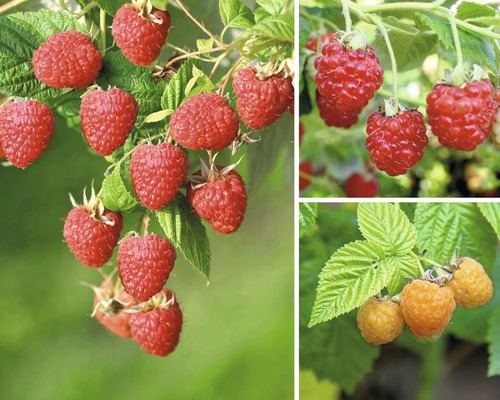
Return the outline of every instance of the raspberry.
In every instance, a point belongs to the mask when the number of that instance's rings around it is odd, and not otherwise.
[[[84,264],[90,267],[99,268],[109,260],[118,241],[123,224],[121,214],[104,209],[95,211],[95,209],[87,204],[74,207],[69,213],[65,221],[63,234],[66,241],[76,258]]]
[[[182,326],[182,313],[174,296],[170,290],[165,289],[161,293],[155,300],[161,303],[157,307],[151,310],[132,314],[129,320],[132,335],[136,341],[147,353],[164,357],[171,353],[177,347]]]
[[[271,124],[276,121],[291,104],[293,97],[293,89],[291,77],[284,78],[282,74],[277,74],[265,77],[261,77],[256,71],[251,68],[244,68],[239,70],[232,83],[237,99],[237,104],[236,108],[240,118],[247,126],[255,130]]]
[[[117,281],[106,279],[96,291],[94,302],[95,315],[99,322],[114,334],[123,337],[131,337],[130,327],[129,322],[130,314],[120,311],[137,304],[130,295],[127,294],[124,290],[117,286]]]
[[[369,136],[366,141],[366,148],[370,151],[372,160],[379,170],[385,171],[388,175],[393,176],[404,174],[418,162],[423,156],[423,149],[428,143],[428,139],[423,115],[416,110],[400,112],[398,115],[388,118],[382,113],[378,112],[372,113],[369,117],[367,123],[367,132]]]
[[[10,102],[4,105],[0,109],[0,143],[6,158],[14,165],[20,168],[25,168],[32,162],[40,157],[53,133],[55,122],[54,114],[46,105],[42,104],[35,100],[29,100],[23,103],[15,102]]]
[[[455,302],[460,306],[473,308],[485,304],[492,298],[493,292],[493,287],[492,282],[482,265],[473,259],[469,258],[463,258],[459,260],[457,269],[454,271],[452,279],[448,282],[447,286],[453,289]]]
[[[372,47],[368,45],[365,50],[353,50],[345,47],[340,43],[335,42],[324,44],[321,49],[322,53],[315,61],[315,67],[318,71],[314,80],[318,86],[318,90],[325,99],[339,110],[346,111],[366,106],[368,102],[374,95],[375,91],[379,89],[383,81],[383,70],[380,64],[379,60],[376,56]]]
[[[318,40],[321,48],[325,43],[330,43],[339,38],[337,34],[333,32],[328,32],[327,34],[323,35],[319,38],[312,38],[308,40],[305,47],[310,50],[317,52],[318,42]]]
[[[143,66],[148,66],[159,56],[162,47],[165,43],[170,25],[170,14],[166,11],[162,11],[153,7],[150,13],[148,13],[135,4],[126,4],[119,8],[113,20],[112,27],[112,35],[117,45],[122,51],[123,55],[130,61],[136,65]]]
[[[299,171],[309,175],[313,175],[313,173],[312,164],[308,161],[303,161],[299,166]],[[311,182],[310,180],[299,175],[299,190],[301,191],[305,189],[309,186],[310,186]]]
[[[404,326],[404,321],[402,312],[399,304],[389,299],[385,300],[378,299],[375,297],[370,297],[360,308],[357,315],[357,322],[362,336],[368,342],[377,345],[388,343],[395,339],[401,333]]]
[[[441,84],[435,85],[432,92],[427,97],[427,107],[428,122],[434,135],[438,137],[439,142],[444,146],[459,150],[472,151],[489,136],[489,130],[495,119],[498,108],[492,97],[494,88],[489,81],[484,80],[467,84],[463,89]]]
[[[500,90],[499,90],[493,100],[497,103],[497,109],[498,109],[495,120],[491,126],[490,131],[493,142],[497,148],[500,148]]]
[[[318,106],[321,118],[322,118],[327,126],[341,127],[346,129],[350,127],[358,122],[358,116],[361,112],[361,108],[357,108],[351,109],[347,111],[342,111],[338,109],[333,105],[325,100],[324,97],[319,94],[319,91],[316,91],[316,102]]]
[[[174,248],[169,241],[154,234],[150,234],[144,237],[136,236],[128,237],[121,242],[119,246],[117,259],[120,279],[127,292],[135,299],[142,302],[146,301],[156,294],[161,291],[166,282],[173,267],[176,257],[176,253]]]
[[[240,226],[243,220],[247,204],[247,198],[245,184],[240,175],[235,171],[224,172],[222,166],[217,166],[219,173],[208,179],[206,183],[199,187],[191,181],[187,186],[187,196],[188,200],[196,214],[210,224],[213,229],[221,233],[229,234],[235,232]],[[202,175],[202,171],[198,171],[195,175]]]
[[[187,99],[186,103],[180,107],[172,114],[170,122],[170,127],[173,139],[184,147],[194,150],[202,149],[219,151],[228,146],[234,140],[239,129],[239,120],[237,115],[233,109],[226,103],[222,97],[214,93],[207,93],[194,96]]]
[[[5,154],[1,146],[0,147],[0,159],[5,159],[5,157],[6,159]]]
[[[345,182],[344,187],[347,197],[375,197],[378,193],[379,189],[379,185],[378,181],[376,177],[365,177],[358,173],[353,173]]]
[[[89,145],[96,153],[102,156],[107,156],[124,144],[130,133],[136,121],[138,112],[139,112],[137,103],[133,96],[117,88],[114,88],[107,91],[99,90],[92,91],[87,93],[83,96],[80,110],[80,114],[83,134]]]
[[[448,287],[441,287],[435,283],[425,280],[417,279],[406,285],[401,293],[401,307],[405,321],[411,330],[416,336],[428,338],[440,333],[446,328],[455,308],[455,302],[452,289]]]
[[[47,42],[43,43],[34,53],[32,61],[36,78],[42,82],[52,87],[58,88],[65,87],[70,88],[83,89],[94,81],[97,77],[101,68],[102,58],[97,48],[79,31],[69,31],[51,35]]]
[[[187,156],[181,149],[167,142],[156,145],[148,144],[137,147],[133,152],[131,157],[130,170],[131,177],[134,190],[142,204],[151,209],[158,210],[175,198],[187,174],[189,163]]]

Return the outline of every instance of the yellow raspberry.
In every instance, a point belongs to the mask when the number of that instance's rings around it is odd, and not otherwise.
[[[370,297],[360,308],[357,315],[358,326],[364,339],[370,343],[378,345],[390,342],[396,338],[402,331],[404,324],[403,316],[399,304],[389,299],[385,300],[378,299],[375,297]]]
[[[465,307],[476,307],[484,304],[492,298],[493,290],[493,284],[482,265],[473,259],[466,257],[459,260],[458,266],[454,273],[452,278],[447,284],[453,291],[456,304]]]
[[[406,323],[410,329],[416,336],[428,338],[440,333],[446,328],[456,306],[454,298],[453,291],[448,287],[441,287],[437,284],[426,280],[417,279],[406,285],[401,293],[401,308]]]

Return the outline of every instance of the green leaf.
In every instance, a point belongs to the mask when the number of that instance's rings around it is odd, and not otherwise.
[[[459,27],[457,27],[460,43],[465,61],[469,57],[482,64],[488,65],[495,73],[498,69],[495,53],[490,40],[475,33]],[[423,20],[437,35],[444,47],[456,51],[451,27],[449,22],[431,14],[417,13]]]
[[[356,323],[356,316],[355,312],[342,316],[330,322],[310,329],[300,328],[300,369],[312,369],[319,379],[329,379],[341,386],[348,394],[352,394],[360,381],[372,370],[374,361],[380,354],[381,347],[367,343],[362,337]]]
[[[195,64],[195,59],[188,59],[180,68],[170,81],[161,98],[161,104],[162,108],[176,110],[182,103],[185,97],[185,90],[188,83],[193,78],[193,67]]]
[[[264,127],[252,134],[252,139],[257,139],[261,136],[261,140],[250,145],[247,150],[248,164],[248,176],[249,178],[248,185],[251,189],[250,192],[255,192],[265,180],[269,174],[279,158],[279,152],[287,146],[293,149],[293,118],[289,112],[285,111],[284,115],[280,118],[278,122],[270,126]]]
[[[416,278],[420,275],[420,271],[418,263],[413,256],[406,254],[408,255],[404,255],[388,259],[388,263],[389,262],[393,263],[394,273],[390,281],[387,286],[389,295],[393,296],[399,293],[402,289],[408,282],[408,277]]]
[[[219,0],[219,6],[221,18],[225,26],[232,27],[247,29],[251,28],[255,24],[252,11],[242,2],[239,0]]]
[[[394,272],[394,264],[392,257],[388,259],[383,249],[378,244],[362,241],[358,241],[348,244],[337,251],[330,259],[322,270],[316,293],[316,298],[311,317],[309,327],[321,322],[327,321],[362,305],[368,297],[372,296],[379,292],[389,283]]]
[[[496,232],[498,238],[500,239],[500,203],[477,203],[480,210],[483,215],[488,221]]]
[[[163,110],[156,112],[155,112],[149,115],[144,119],[143,123],[149,123],[161,121],[174,112],[174,110],[168,109],[164,110]]]
[[[418,203],[415,213],[414,222],[418,235],[417,246],[420,252],[427,250],[426,257],[440,263],[450,259],[457,249],[461,256],[466,256],[476,259],[487,269],[491,269],[496,256],[496,247],[498,243],[498,239],[493,229],[474,203]]]
[[[494,313],[491,319],[487,337],[489,344],[489,356],[488,377],[496,375],[500,375],[500,309],[497,309]]]
[[[460,3],[457,8],[456,19],[465,20],[470,18],[487,17],[496,16],[496,11],[491,7],[475,2],[463,1],[465,2]]]
[[[194,86],[197,83],[198,87],[204,89],[209,92],[214,91],[216,87],[204,72],[199,69],[194,65],[192,70],[193,76],[189,81],[186,86],[185,91],[185,95],[187,96],[191,93]]]
[[[405,254],[412,250],[416,243],[416,233],[415,229],[404,212],[395,204],[385,203],[360,203],[358,206],[358,222],[360,230],[363,235],[368,241],[376,243],[388,253]]]
[[[130,0],[95,0],[95,3],[101,8],[113,16],[115,15],[119,8],[125,4],[130,3]]]
[[[388,34],[394,53],[397,54],[397,67],[399,71],[407,70],[417,67],[421,67],[423,59],[433,52],[436,44],[436,36],[430,33],[424,34],[413,26],[402,22],[396,18],[392,16],[383,19],[383,21],[389,28]],[[382,65],[391,65],[390,57],[382,34],[379,28],[377,28],[376,40],[373,43],[375,50],[381,61]]]
[[[299,48],[301,49],[305,49],[305,47],[309,38],[311,30],[311,27],[309,22],[308,19],[301,15],[299,17]]]
[[[129,193],[121,177],[120,170],[120,166],[116,166],[110,176],[106,177],[102,184],[102,189],[101,198],[106,208],[115,212],[131,212],[140,206],[139,202]]]
[[[317,203],[299,203],[299,237],[301,238],[305,236],[311,236],[314,228],[316,224],[317,210]]]
[[[294,39],[294,29],[293,18],[281,16],[272,16],[264,19],[260,21],[247,32],[252,33],[258,36],[266,38],[282,40],[288,42],[293,43]]]
[[[196,40],[197,48],[200,51],[208,50],[212,49],[215,42],[214,41],[212,38],[207,38],[209,39],[198,39]]]
[[[176,198],[165,206],[162,210],[156,212],[157,218],[167,237],[171,241],[173,245],[181,250],[187,260],[208,280],[210,272],[210,263],[211,257],[210,246],[205,227],[202,223],[200,218],[193,213],[186,197],[182,194],[178,193]]]
[[[268,12],[273,15],[289,13],[293,10],[293,0],[256,0],[257,4],[258,4]]]

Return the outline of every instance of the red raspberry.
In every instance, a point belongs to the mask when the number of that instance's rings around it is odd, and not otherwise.
[[[456,306],[452,289],[448,287],[440,287],[435,283],[425,280],[417,279],[406,285],[401,293],[401,307],[405,321],[411,330],[416,336],[428,338],[440,333],[446,328]]]
[[[70,88],[83,89],[94,81],[97,77],[101,68],[102,57],[97,48],[79,31],[69,31],[55,34],[49,37],[48,41],[41,45],[34,53],[32,61],[36,78],[42,82],[52,87],[58,88],[65,87]]]
[[[360,308],[357,315],[357,322],[362,336],[368,342],[377,345],[389,343],[401,334],[404,326],[404,318],[399,304],[389,299],[382,300],[375,297],[370,297]]]
[[[129,320],[132,335],[136,341],[147,353],[164,357],[171,353],[177,347],[182,326],[182,313],[174,296],[170,290],[164,289],[157,298],[162,303],[152,310],[132,314]]]
[[[77,259],[87,266],[98,268],[109,260],[118,241],[123,224],[121,214],[104,209],[101,213],[97,213],[89,206],[84,204],[83,206],[77,206],[70,211],[65,222],[63,235],[69,247]]]
[[[494,98],[493,99],[497,104],[498,111],[497,112],[495,120],[491,126],[490,129],[491,135],[493,142],[497,148],[500,148],[500,90],[498,90]]]
[[[224,173],[222,166],[217,166],[218,172],[222,171],[220,175],[209,179],[207,183],[200,187],[196,188],[197,184],[190,182],[187,186],[187,196],[188,200],[196,214],[210,224],[213,229],[219,232],[227,234],[235,232],[242,223],[247,205],[247,198],[245,184],[240,175],[234,170]],[[201,171],[199,171],[194,175],[201,175]]]
[[[365,177],[358,173],[353,173],[345,182],[344,187],[347,197],[374,197],[378,194],[379,190],[379,185],[378,181],[376,177]]]
[[[290,103],[289,109],[291,114],[294,115],[294,108],[295,102],[293,98],[292,101]]]
[[[305,130],[303,125],[301,121],[299,121],[299,145],[303,144],[302,143],[302,138],[305,133]]]
[[[456,304],[464,307],[468,307],[472,308],[477,307],[486,303],[492,298],[493,292],[493,284],[482,265],[475,260],[470,258],[461,258],[451,280],[447,284],[453,291]]]
[[[239,129],[239,120],[237,115],[231,107],[226,103],[222,97],[214,93],[207,93],[188,98],[185,104],[180,107],[172,114],[170,122],[170,127],[173,139],[184,147],[194,150],[202,149],[219,151],[228,146],[234,140]]]
[[[261,77],[256,71],[251,68],[242,68],[237,74],[232,83],[237,99],[237,104],[236,109],[242,121],[249,127],[256,130],[275,122],[290,105],[293,99],[293,89],[291,77],[284,78],[282,73],[265,77]]]
[[[369,117],[367,123],[367,132],[369,136],[366,141],[366,148],[370,151],[372,160],[379,170],[385,171],[388,175],[393,176],[404,174],[418,162],[423,156],[423,150],[428,143],[428,139],[423,115],[417,110],[400,112],[398,115],[388,118],[382,113],[378,112],[372,113]]]
[[[121,242],[119,246],[117,259],[120,279],[127,292],[137,300],[143,302],[148,300],[157,293],[161,291],[166,282],[173,267],[176,257],[176,253],[174,248],[169,241],[154,234],[150,234],[144,237],[136,236],[128,237]]]
[[[368,45],[366,50],[354,50],[344,47],[341,43],[333,42],[322,45],[322,55],[315,60],[315,67],[318,72],[315,77],[315,81],[318,86],[318,90],[324,98],[338,109],[342,111],[364,107],[374,95],[375,91],[379,89],[383,81],[383,70],[380,64],[379,60],[376,56],[372,47]]]
[[[489,136],[489,130],[495,119],[498,108],[492,97],[494,88],[489,81],[485,80],[467,84],[463,89],[441,84],[435,85],[432,92],[427,97],[427,107],[428,122],[434,135],[438,137],[439,142],[444,146],[459,150],[472,151]]]
[[[113,333],[121,337],[132,337],[129,322],[130,314],[120,311],[137,304],[131,296],[125,292],[122,288],[118,286],[116,281],[106,279],[96,291],[94,302],[95,316],[99,321],[104,326]]]
[[[130,170],[131,177],[134,190],[142,204],[151,209],[158,210],[175,198],[187,174],[189,163],[187,156],[181,149],[167,142],[156,145],[148,144],[137,147],[133,152],[131,157]]]
[[[14,165],[20,168],[25,168],[32,162],[40,157],[53,133],[55,122],[54,114],[46,105],[42,104],[35,100],[29,100],[23,103],[15,102],[10,102],[4,105],[0,109],[0,143],[6,158]]]
[[[337,108],[333,105],[325,100],[323,96],[320,95],[319,91],[316,91],[316,100],[319,110],[321,118],[322,118],[327,126],[341,127],[347,129],[358,122],[358,116],[361,112],[361,108],[357,108],[346,111],[342,111]]]
[[[313,175],[313,173],[312,164],[308,161],[303,161],[299,166],[299,171],[305,173],[309,175]],[[302,177],[299,174],[299,190],[301,191],[305,189],[310,186],[311,182],[309,179]]]
[[[92,91],[87,93],[83,96],[80,110],[80,114],[83,134],[89,145],[96,153],[102,156],[106,156],[110,155],[117,149],[123,145],[128,137],[136,121],[139,110],[137,103],[133,96],[117,88],[114,88],[107,91],[99,90]]]
[[[323,35],[319,38],[313,38],[309,39],[305,47],[315,52],[317,52],[318,42],[319,41],[321,47],[326,43],[330,43],[339,38],[339,37],[336,33],[332,32],[328,32],[327,34]]]
[[[0,159],[5,159],[5,157],[6,159],[5,154],[1,146],[0,147]]]
[[[159,56],[162,47],[165,43],[170,25],[170,14],[166,11],[162,11],[153,7],[150,13],[143,11],[138,5],[132,4],[125,4],[117,11],[112,24],[112,35],[117,45],[122,51],[123,55],[130,61],[136,65],[143,66],[148,66]]]

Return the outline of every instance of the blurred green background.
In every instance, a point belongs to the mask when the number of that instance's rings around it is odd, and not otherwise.
[[[292,399],[293,392],[293,206],[291,193],[284,183],[284,175],[289,174],[293,164],[282,155],[273,171],[258,190],[250,184],[248,209],[243,224],[237,233],[225,236],[208,229],[212,252],[212,264],[210,285],[180,254],[166,286],[174,291],[184,315],[184,323],[179,346],[168,358],[149,356],[133,341],[115,337],[91,317],[93,293],[80,282],[99,284],[101,279],[99,272],[84,266],[75,259],[63,241],[62,231],[65,217],[71,208],[68,192],[81,202],[82,189],[94,179],[98,189],[108,162],[90,153],[78,132],[67,127],[65,120],[56,115],[56,128],[48,150],[24,171],[14,167],[0,168],[0,212],[2,228],[0,234],[0,399],[127,399],[131,398],[166,399]],[[172,43],[193,45],[200,33],[178,10],[170,8],[173,22],[168,38]],[[184,2],[208,28],[220,32],[217,1],[198,2],[193,0]],[[136,228],[139,214],[127,214],[123,233]],[[43,3],[29,0],[21,8],[36,10]],[[156,223],[149,229],[164,236]],[[246,178],[244,161],[237,169]],[[292,117],[285,115],[288,125]]]

